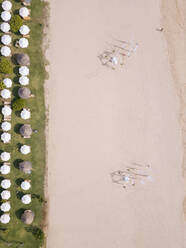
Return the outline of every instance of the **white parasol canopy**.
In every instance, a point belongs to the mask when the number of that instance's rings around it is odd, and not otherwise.
[[[10,153],[6,152],[2,152],[0,156],[2,161],[6,161],[10,160],[10,156],[11,158]]]
[[[28,39],[24,38],[21,38],[19,41],[19,46],[22,48],[27,48],[29,44]]]
[[[7,89],[3,89],[1,92],[1,96],[5,99],[7,99],[11,97],[11,91]]]
[[[23,181],[21,184],[21,188],[24,190],[29,190],[31,186],[30,182],[27,180]]]
[[[12,108],[11,110],[10,106],[4,106],[2,109],[2,114],[5,116],[10,116],[12,112]]]
[[[21,76],[19,79],[19,83],[24,86],[29,84],[29,78],[25,76]]]
[[[29,204],[31,201],[31,195],[29,194],[25,194],[21,199],[22,203],[27,204]]]
[[[1,134],[1,139],[4,143],[8,143],[11,139],[11,134],[10,134],[6,132],[5,132]]]
[[[3,189],[7,189],[10,188],[11,184],[10,180],[9,179],[5,179],[1,181],[1,186]]]
[[[22,25],[19,30],[19,31],[22,35],[26,35],[29,34],[30,30],[30,28],[26,25]]]
[[[8,200],[11,196],[11,195],[10,191],[6,190],[3,190],[1,193],[1,198],[4,200]]]
[[[31,147],[27,145],[23,145],[22,147],[21,145],[20,152],[25,155],[29,154],[31,150],[30,148]]]
[[[29,75],[29,68],[26,66],[21,66],[19,69],[19,73],[23,76],[25,76]]]
[[[0,207],[1,211],[6,212],[8,212],[10,210],[11,206],[10,207],[10,202],[6,202],[2,203]]]
[[[130,180],[131,179],[127,176],[124,176],[123,179],[125,182],[129,182]]]
[[[10,173],[10,166],[5,164],[6,165],[1,166],[0,169],[1,174],[6,175]]]
[[[1,19],[6,22],[10,20],[11,19],[11,15],[10,12],[6,11],[3,11],[1,14]]]
[[[0,28],[2,32],[6,33],[10,31],[10,27],[9,23],[3,22],[2,24],[1,22]]]
[[[1,48],[1,55],[5,56],[6,57],[10,56],[11,52],[11,50],[8,46],[4,46],[2,47]]]
[[[30,118],[30,114],[31,115],[29,110],[25,109],[24,108],[21,112],[21,118],[25,120]]]
[[[24,18],[29,16],[29,9],[25,7],[23,7],[19,9],[19,15]]]
[[[1,214],[0,221],[1,223],[6,224],[10,222],[10,215],[8,214],[3,214],[2,216]]]
[[[6,122],[6,121],[2,123],[1,126],[2,130],[5,131],[9,131],[11,128],[11,123],[10,122]]]
[[[12,7],[12,3],[11,2],[6,0],[7,1],[3,1],[2,4],[2,9],[6,11],[10,11]]]
[[[12,40],[11,36],[6,34],[1,37],[1,42],[5,45],[10,45],[10,44]]]
[[[6,79],[3,79],[3,83],[5,84],[6,88],[10,88],[12,85],[12,80],[8,78],[4,78]]]
[[[118,58],[116,57],[112,57],[111,60],[113,65],[117,65],[118,63]]]

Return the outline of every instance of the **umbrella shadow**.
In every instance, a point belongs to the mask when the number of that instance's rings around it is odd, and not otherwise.
[[[15,210],[15,214],[18,219],[21,219],[21,217],[25,210],[26,210],[28,209],[21,208],[19,209],[16,211]]]
[[[19,66],[15,66],[15,69],[14,67],[13,71],[18,77],[19,73]]]
[[[17,76],[13,78],[13,82],[16,84],[19,84],[19,76]]]
[[[24,193],[20,191],[19,191],[17,193],[16,191],[16,196],[20,201],[21,199],[24,195]]]
[[[16,169],[19,169],[19,163],[23,162],[23,160],[21,159],[16,159],[13,163],[13,164]]]
[[[19,98],[18,91],[20,87],[19,86],[15,86],[12,91],[12,95],[16,97],[17,98]],[[15,98],[14,100],[16,100]]]
[[[20,184],[25,180],[22,178],[17,178],[19,179],[15,179],[17,180],[15,181],[18,186],[22,185]]]
[[[20,131],[19,131],[22,125],[23,124],[19,124],[19,123],[15,125],[14,128],[15,133],[20,134]]]

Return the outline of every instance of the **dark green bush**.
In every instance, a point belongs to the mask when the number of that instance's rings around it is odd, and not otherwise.
[[[23,24],[23,22],[22,18],[18,15],[15,15],[11,18],[10,23],[11,31],[16,33],[17,32],[18,32],[20,28]]]
[[[44,233],[39,227],[35,226],[31,226],[33,225],[30,226],[25,228],[27,232],[31,232],[36,239],[41,241],[42,243],[44,239]]]
[[[11,62],[7,59],[3,57],[1,58],[0,59],[0,73],[9,74],[13,73],[13,68]]]
[[[12,106],[14,111],[18,111],[24,108],[26,103],[25,100],[20,98],[21,99],[17,99],[13,102]]]
[[[0,81],[0,90],[2,90],[6,88],[5,83],[4,85],[3,81]]]

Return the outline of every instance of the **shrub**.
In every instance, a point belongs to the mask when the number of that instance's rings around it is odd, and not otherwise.
[[[14,111],[18,111],[24,108],[26,103],[25,100],[20,98],[21,99],[17,99],[13,102],[12,106]]]
[[[0,90],[2,90],[6,88],[5,84],[4,84],[2,80],[0,83]]]
[[[13,73],[13,68],[11,62],[5,58],[2,57],[0,60],[0,73],[9,74]]]
[[[11,19],[10,21],[11,31],[16,33],[17,32],[18,32],[20,28],[23,24],[23,22],[22,18],[18,15],[14,15]]]
[[[33,225],[30,226],[25,228],[27,232],[31,232],[36,239],[41,241],[41,243],[44,239],[44,233],[39,227],[35,226],[31,226]]]

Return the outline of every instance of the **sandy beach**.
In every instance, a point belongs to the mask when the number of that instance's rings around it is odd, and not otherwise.
[[[48,185],[49,205],[48,248],[85,248],[119,248],[123,247],[134,248],[184,248],[184,228],[185,224],[183,206],[185,196],[183,170],[184,166],[183,123],[180,119],[181,105],[173,71],[185,65],[183,59],[179,60],[178,65],[170,66],[170,46],[175,56],[173,44],[169,44],[171,29],[166,29],[162,32],[155,30],[161,26],[170,27],[172,19],[168,21],[165,17],[174,6],[174,0],[170,1],[169,8],[165,8],[167,1],[139,0],[97,0],[63,1],[51,0],[50,59],[50,79],[48,83],[49,122],[48,145]],[[110,174],[115,171],[122,170],[133,163],[146,164],[150,165],[148,172],[153,180],[126,189],[112,182]],[[114,70],[101,65],[98,55],[115,44],[117,40],[123,40],[133,44],[138,43],[139,47],[130,57],[126,57],[124,66],[119,66]]]

